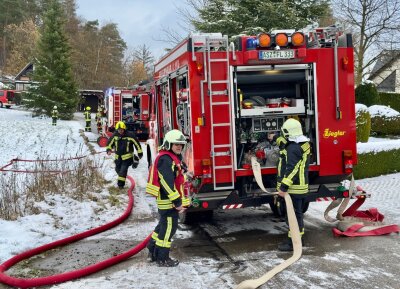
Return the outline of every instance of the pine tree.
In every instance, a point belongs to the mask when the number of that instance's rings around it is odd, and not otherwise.
[[[196,0],[186,0],[189,5],[197,12],[199,17],[188,17],[196,30],[203,32],[220,32],[223,34],[231,36],[242,34],[255,34],[259,32],[267,32],[273,29],[301,29],[313,22],[318,22],[323,19],[329,17],[331,12],[330,8],[329,1],[325,0],[210,0],[206,1]]]
[[[37,52],[37,56],[35,62],[35,69],[32,78],[38,84],[30,88],[26,96],[26,107],[33,108],[36,113],[43,113],[50,115],[53,106],[56,105],[60,113],[60,117],[66,119],[71,119],[79,101],[76,85],[73,79],[70,60],[70,48],[63,29],[64,25],[63,11],[58,0],[49,0],[46,14],[44,15],[43,30],[38,43]]]

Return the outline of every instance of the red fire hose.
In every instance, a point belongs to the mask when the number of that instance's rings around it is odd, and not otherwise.
[[[14,265],[21,261],[36,255],[55,248],[61,246],[89,237],[107,230],[121,223],[128,218],[132,210],[134,201],[132,192],[135,186],[135,183],[132,177],[128,176],[127,177],[132,184],[128,190],[129,203],[127,208],[122,216],[111,222],[101,226],[73,236],[50,243],[27,251],[13,257],[0,265],[0,282],[12,286],[22,288],[29,288],[60,283],[86,276],[111,266],[129,258],[130,257],[135,255],[147,246],[146,245],[151,237],[151,233],[146,239],[130,250],[111,258],[89,266],[76,270],[55,275],[37,278],[25,278],[27,279],[13,277],[6,275],[4,272]]]

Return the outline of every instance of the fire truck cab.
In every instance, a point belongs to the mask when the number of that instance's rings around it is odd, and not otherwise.
[[[273,197],[262,192],[255,182],[250,160],[252,156],[256,156],[261,168],[264,185],[275,192],[279,148],[267,139],[268,133],[278,133],[286,118],[297,118],[302,124],[304,133],[312,142],[312,156],[309,175],[310,191],[307,195],[307,202],[348,196],[348,191],[342,189],[340,182],[350,174],[356,162],[356,136],[353,56],[352,36],[341,32],[333,26],[309,31],[284,30],[262,33],[257,36],[239,36],[235,43],[228,43],[228,37],[219,33],[193,34],[174,48],[155,65],[155,89],[153,114],[148,150],[148,159],[150,163],[155,159],[157,145],[161,143],[166,132],[176,128],[183,132],[188,141],[183,157],[193,178],[187,188],[193,204],[186,213],[203,212],[209,214],[216,209],[241,208],[269,203],[275,213],[280,212]]]

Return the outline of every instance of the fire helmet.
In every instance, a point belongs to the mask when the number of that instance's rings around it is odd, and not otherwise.
[[[54,106],[53,109],[57,109],[57,106]]]
[[[178,130],[175,129],[170,131],[165,135],[164,140],[162,146],[163,149],[170,150],[171,148],[171,144],[181,144],[186,145],[186,139],[182,132]]]
[[[286,138],[293,137],[302,136],[303,134],[301,124],[298,120],[291,118],[285,121],[281,128],[282,135]]]
[[[87,111],[91,110],[91,108],[92,107],[88,106],[86,108]]]
[[[126,130],[126,126],[124,122],[122,121],[118,121],[115,127],[116,130],[121,129],[122,129]]]

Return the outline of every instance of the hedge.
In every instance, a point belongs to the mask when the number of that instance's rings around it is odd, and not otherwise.
[[[355,179],[360,179],[395,173],[400,172],[400,149],[395,149],[393,150],[377,152],[373,152],[358,154],[358,163],[353,169]]]
[[[368,142],[369,137],[371,130],[371,120],[370,113],[365,109],[361,109],[356,112],[356,134],[357,142],[361,142],[365,143]]]
[[[400,135],[400,116],[388,117],[380,116],[376,116],[371,118],[371,132],[373,132],[377,134],[378,135]]]
[[[380,102],[379,104],[387,106],[389,106],[393,109],[399,111],[400,111],[400,94],[396,93],[388,93],[380,92],[379,94],[380,98]]]

